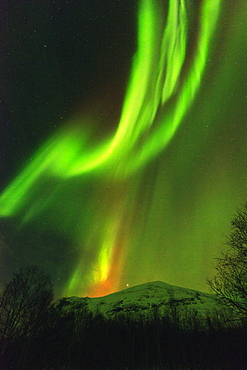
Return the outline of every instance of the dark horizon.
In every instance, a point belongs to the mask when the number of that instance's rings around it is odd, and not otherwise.
[[[228,235],[232,218],[238,206],[246,201],[247,113],[246,92],[247,28],[247,1],[238,0],[233,3],[213,0],[210,16],[203,7],[212,0],[167,2],[161,1],[141,1],[134,4],[132,0],[44,1],[12,1],[2,2],[3,36],[1,42],[0,78],[2,83],[0,216],[2,285],[21,265],[38,265],[53,278],[57,295],[97,296],[154,280],[202,291],[208,291],[206,277],[214,275],[214,258],[226,249],[224,235]],[[135,52],[138,63],[132,63]],[[167,22],[171,27],[165,32]]]

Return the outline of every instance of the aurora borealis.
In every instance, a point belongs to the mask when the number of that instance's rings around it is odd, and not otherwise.
[[[3,130],[7,138],[7,147],[3,152],[3,185],[0,200],[0,215],[2,219],[2,255],[4,274],[24,263],[41,265],[53,277],[58,295],[80,295],[99,296],[148,281],[161,280],[171,284],[206,290],[205,278],[212,273],[213,258],[222,250],[223,233],[227,234],[231,218],[239,204],[246,199],[246,149],[247,145],[246,108],[247,103],[246,78],[247,47],[246,34],[247,3],[239,0],[232,4],[218,0],[191,1],[181,0],[154,0],[127,1],[123,6],[117,1],[94,1],[88,6],[72,1],[24,2],[20,7],[16,1],[7,6],[4,13],[6,57],[3,61],[3,101],[5,105],[3,117]],[[17,33],[21,39],[19,50],[14,48]],[[14,142],[19,132],[21,143],[18,147]],[[98,39],[101,35],[103,40],[101,48]],[[118,28],[112,19],[121,22]],[[17,163],[15,173],[11,165]],[[29,37],[35,32],[39,36]]]

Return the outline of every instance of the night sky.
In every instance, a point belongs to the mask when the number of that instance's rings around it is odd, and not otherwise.
[[[243,0],[230,1],[212,0],[143,0],[27,1],[5,0],[0,4],[2,29],[0,65],[1,97],[1,194],[0,198],[1,236],[1,280],[3,284],[21,265],[38,265],[53,278],[57,296],[66,295],[99,296],[145,282],[161,280],[171,284],[202,290],[208,290],[205,279],[214,273],[214,260],[225,248],[225,235],[229,234],[231,220],[238,206],[247,200],[247,2]]]

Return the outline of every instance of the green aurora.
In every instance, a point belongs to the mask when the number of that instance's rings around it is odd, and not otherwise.
[[[120,113],[115,132],[100,134],[96,124],[92,105],[92,112],[75,113],[41,146],[15,178],[3,191],[0,200],[0,214],[3,220],[14,220],[15,228],[13,243],[20,244],[20,238],[24,238],[29,250],[14,250],[20,263],[26,262],[40,264],[54,277],[58,294],[99,296],[147,281],[162,280],[169,283],[203,290],[207,289],[205,278],[212,273],[213,260],[224,247],[222,234],[228,231],[230,219],[236,208],[246,198],[246,57],[247,53],[246,28],[247,4],[238,0],[232,12],[223,0],[202,0],[199,6],[190,1],[180,0],[162,1],[140,0],[137,9],[137,41]],[[55,250],[48,237],[55,231],[57,237]]]

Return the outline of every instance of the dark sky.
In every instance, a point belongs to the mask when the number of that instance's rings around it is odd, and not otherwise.
[[[202,15],[203,6],[212,0],[185,0],[186,17],[179,1],[145,0],[141,3],[153,9],[145,20],[136,0],[6,1],[1,2],[1,42],[0,70],[1,92],[1,184],[2,194],[0,198],[2,280],[8,279],[12,271],[25,264],[37,264],[50,274],[55,282],[57,295],[97,295],[109,293],[128,286],[154,280],[162,280],[171,284],[206,290],[205,278],[212,274],[214,260],[225,247],[223,234],[229,233],[230,221],[237,207],[246,200],[247,166],[247,82],[246,78],[247,50],[247,2],[243,0],[221,2],[221,10],[210,38],[205,42],[200,31],[212,27],[214,12]],[[141,33],[145,46],[139,66],[131,61],[138,48],[137,21],[146,22]],[[158,105],[152,119],[153,100],[160,94],[160,85],[155,82],[164,79],[166,102]],[[171,25],[166,47],[162,50],[166,22]],[[188,31],[183,40],[181,29],[188,18]],[[160,47],[166,58],[161,68],[159,63]],[[149,47],[148,33],[152,27],[156,30]],[[184,61],[179,42],[186,47]],[[145,65],[146,53],[152,55]],[[171,4],[178,5],[173,14]]]
[[[11,1],[2,1],[2,10],[1,69],[2,121],[1,148],[5,148],[6,159],[1,163],[4,167],[4,176],[10,179],[23,163],[46,138],[65,122],[76,109],[85,109],[90,102],[94,101],[95,109],[99,109],[99,115],[104,115],[103,103],[106,111],[112,103],[111,114],[119,114],[124,91],[130,67],[131,58],[136,46],[136,10],[133,1],[110,1],[106,0],[74,1]],[[105,91],[104,99],[102,103],[102,89]]]

